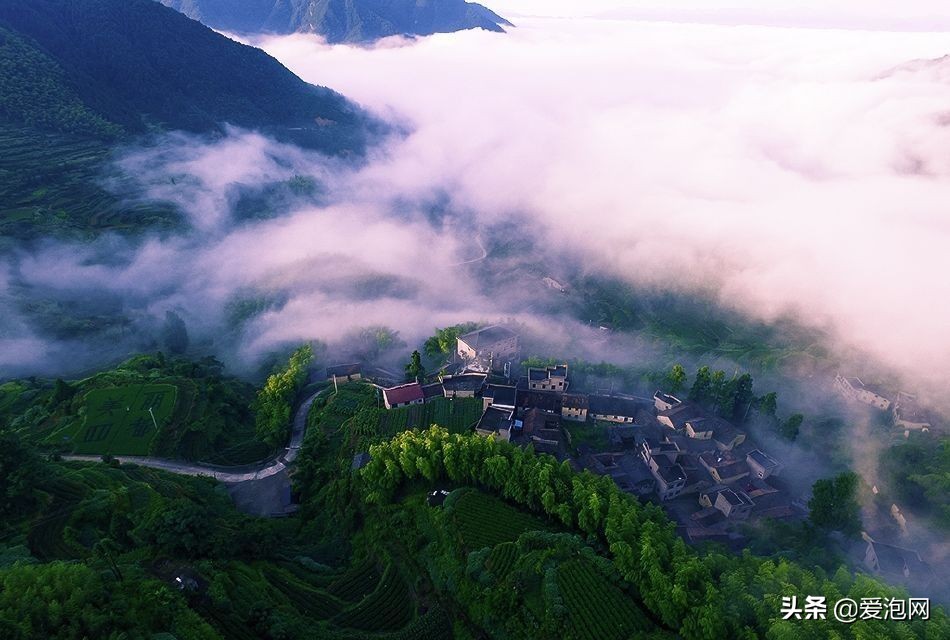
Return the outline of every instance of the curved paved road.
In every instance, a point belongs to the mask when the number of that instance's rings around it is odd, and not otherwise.
[[[479,257],[455,263],[447,265],[451,267],[456,267],[474,263],[479,262],[486,259],[488,255],[487,249],[485,247],[480,237],[476,235],[475,240],[482,254]]]
[[[297,456],[304,438],[309,410],[317,396],[328,389],[323,389],[309,396],[299,407],[294,417],[289,445],[280,453],[271,459],[240,472],[224,467],[190,463],[167,459],[139,456],[114,456],[120,463],[129,463],[159,469],[182,475],[213,477],[222,482],[232,484],[268,478],[284,471]],[[103,458],[95,455],[64,455],[63,460],[87,461],[98,462]]]

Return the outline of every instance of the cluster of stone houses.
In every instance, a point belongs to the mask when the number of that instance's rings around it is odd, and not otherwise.
[[[422,403],[435,397],[481,397],[484,411],[475,428],[478,433],[554,455],[560,459],[571,459],[571,432],[596,427],[582,423],[608,423],[608,450],[595,452],[579,446],[577,459],[572,461],[577,467],[612,476],[621,488],[644,498],[653,497],[669,506],[675,500],[677,507],[672,513],[691,537],[700,538],[726,534],[732,524],[755,515],[766,517],[796,517],[803,511],[776,481],[783,464],[747,440],[746,434],[729,422],[706,412],[702,407],[657,390],[652,399],[614,394],[587,394],[571,389],[568,364],[531,368],[512,385],[489,382],[490,372],[499,370],[497,364],[518,356],[518,334],[497,325],[458,338],[458,355],[463,363],[462,374],[442,376],[431,384],[410,383],[382,390],[386,409]]]
[[[748,440],[746,434],[728,421],[707,413],[702,407],[659,391],[651,398],[580,393],[571,389],[568,364],[530,369],[514,384],[490,384],[487,374],[467,372],[457,376],[443,376],[438,382],[427,385],[413,383],[384,390],[386,408],[424,402],[431,397],[482,397],[483,413],[475,428],[478,433],[535,449],[563,459],[570,459],[571,432],[596,427],[582,423],[608,423],[608,450],[595,452],[581,446],[574,464],[598,474],[611,475],[621,488],[644,498],[653,497],[666,505],[690,538],[699,539],[728,535],[734,524],[753,516],[779,518],[804,516],[804,510],[776,480],[784,465]]]
[[[548,453],[566,459],[571,431],[564,428],[565,422],[578,423],[593,420],[602,420],[618,423],[632,423],[645,405],[633,398],[577,393],[569,393],[568,365],[560,364],[542,368],[529,368],[526,375],[519,379],[516,384],[488,384],[483,391],[484,414],[476,426],[477,432],[519,444],[532,444],[537,451]]]
[[[513,384],[507,376],[519,350],[517,333],[496,325],[459,337],[457,354],[463,363],[458,375],[441,375],[429,384],[415,382],[382,389],[382,400],[387,409],[420,404],[436,398],[482,398],[483,412],[475,427],[476,432],[568,460],[577,468],[612,477],[621,489],[645,499],[655,499],[663,505],[686,539],[695,542],[712,539],[739,544],[742,539],[735,526],[751,518],[799,518],[807,515],[803,501],[792,496],[780,479],[784,464],[754,444],[740,428],[694,404],[658,390],[652,399],[613,394],[587,394],[571,389],[568,364],[531,368]],[[867,547],[864,562],[869,571],[895,577],[933,574],[916,551],[876,541],[866,535]],[[893,402],[857,379],[838,376],[834,386],[846,397],[892,412],[909,428],[920,428],[925,418],[912,395],[903,393]],[[602,428],[607,423],[608,446],[597,452],[581,444],[572,458],[571,435],[581,429]],[[357,365],[345,365],[328,370],[328,378],[352,380],[361,376]],[[361,454],[353,460],[354,470],[365,464],[369,455]],[[492,381],[503,370],[509,383],[500,384]]]
[[[929,431],[932,427],[932,420],[926,409],[919,404],[916,395],[902,391],[898,392],[895,399],[889,398],[885,391],[865,383],[859,377],[847,377],[837,374],[833,382],[833,389],[838,393],[849,400],[867,405],[883,411],[891,411],[895,427],[905,430],[905,436],[910,430]]]
[[[487,378],[487,374],[474,372],[457,375],[440,375],[437,382],[426,384],[414,382],[382,389],[383,403],[388,410],[415,404],[421,404],[436,397],[457,398],[473,398],[480,394]]]
[[[745,433],[727,421],[711,415],[697,405],[657,390],[653,398],[652,411],[639,413],[634,424],[617,425],[611,429],[611,452],[585,452],[580,463],[593,472],[612,476],[621,488],[645,498],[653,497],[662,502],[690,540],[732,536],[736,524],[751,517],[788,518],[802,517],[805,513],[802,503],[790,495],[779,479],[783,464],[750,441]]]

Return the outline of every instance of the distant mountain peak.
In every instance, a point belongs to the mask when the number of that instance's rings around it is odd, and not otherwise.
[[[164,4],[215,29],[240,33],[270,33],[285,34],[303,32],[321,35],[329,42],[367,42],[393,35],[427,35],[479,28],[501,33],[511,23],[482,5],[462,0],[159,0]]]

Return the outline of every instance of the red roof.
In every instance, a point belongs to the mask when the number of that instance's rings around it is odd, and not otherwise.
[[[387,403],[391,405],[403,404],[424,399],[424,393],[421,385],[417,382],[407,384],[383,390]]]

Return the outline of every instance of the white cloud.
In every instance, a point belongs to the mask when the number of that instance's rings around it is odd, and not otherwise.
[[[552,244],[577,247],[590,263],[636,281],[690,287],[717,284],[723,300],[764,319],[796,309],[806,322],[835,324],[843,341],[866,347],[890,363],[921,373],[918,361],[949,360],[950,308],[942,275],[950,270],[950,221],[944,207],[950,199],[950,129],[940,123],[950,108],[950,87],[932,67],[889,72],[912,60],[942,56],[947,47],[941,34],[586,20],[525,19],[507,36],[474,32],[432,37],[409,46],[372,49],[328,47],[308,36],[266,39],[259,44],[307,80],[328,85],[378,111],[403,114],[417,131],[355,179],[368,190],[415,193],[448,184],[454,200],[477,211],[483,220],[498,221],[513,212],[529,212]],[[929,369],[930,381],[940,384],[947,368]],[[858,12],[856,5],[841,4],[842,12]],[[890,16],[881,3],[871,13]]]

